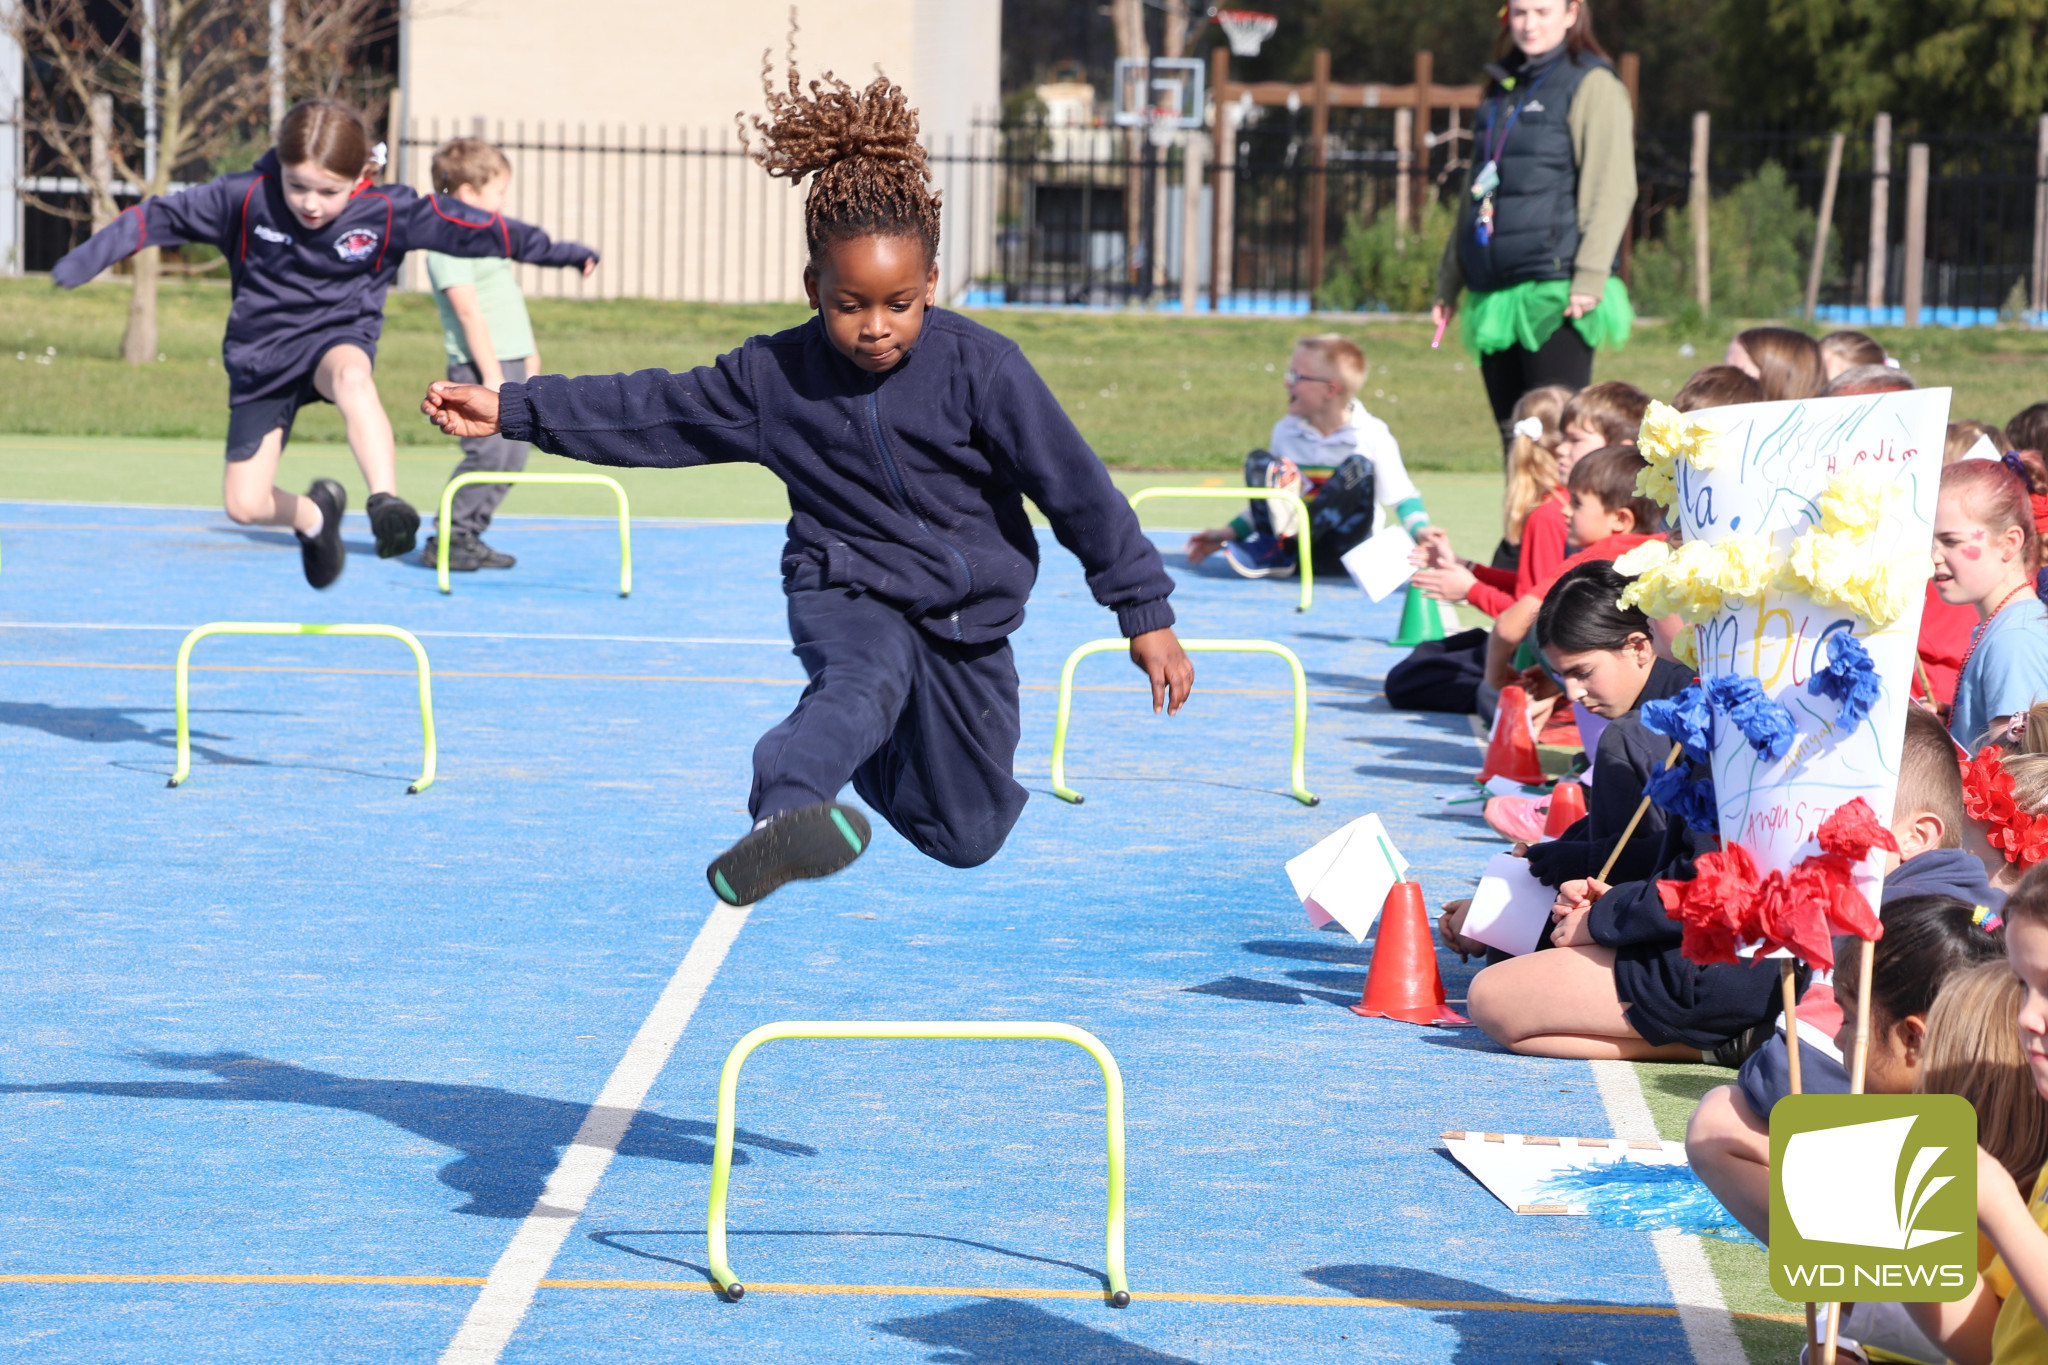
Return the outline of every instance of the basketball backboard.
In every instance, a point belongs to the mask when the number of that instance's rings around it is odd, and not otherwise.
[[[1115,61],[1115,108],[1113,119],[1116,126],[1197,128],[1203,126],[1205,98],[1205,64],[1197,58],[1161,58],[1150,59],[1120,58]]]

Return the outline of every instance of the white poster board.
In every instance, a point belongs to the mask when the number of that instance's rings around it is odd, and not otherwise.
[[[1584,1203],[1559,1203],[1544,1188],[1568,1172],[1627,1162],[1645,1165],[1687,1166],[1684,1144],[1668,1141],[1588,1138],[1452,1131],[1441,1135],[1452,1157],[1516,1214],[1584,1216],[1589,1211]]]
[[[1699,411],[1677,419],[1712,435],[1666,466],[1673,484],[1671,509],[1687,543],[1679,554],[1700,555],[1713,546],[1724,582],[1745,578],[1762,589],[1733,596],[1690,630],[1701,679],[1746,674],[1789,711],[1798,731],[1787,753],[1773,761],[1758,753],[1738,727],[1719,716],[1712,765],[1721,837],[1746,848],[1761,872],[1784,871],[1815,852],[1814,835],[1827,816],[1858,796],[1869,802],[1881,824],[1890,822],[1917,642],[1950,397],[1947,389],[1745,405]],[[1828,637],[1848,631],[1866,650],[1883,690],[1852,730],[1839,726],[1837,702],[1810,694],[1807,681],[1830,660]],[[1810,593],[1797,590],[1787,564],[1825,587]],[[1858,882],[1875,907],[1879,881],[1873,874]],[[1871,602],[1886,597],[1888,619],[1874,620]]]

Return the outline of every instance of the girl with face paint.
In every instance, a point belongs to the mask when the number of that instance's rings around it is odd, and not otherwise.
[[[1963,460],[1943,470],[1933,534],[1933,588],[1945,603],[1973,606],[1982,620],[1958,678],[1949,730],[1957,742],[1973,752],[1989,733],[2002,733],[2009,718],[2048,696],[2048,616],[2035,592],[2035,575],[2040,566],[2040,547],[2026,481],[2003,464],[1985,460]]]

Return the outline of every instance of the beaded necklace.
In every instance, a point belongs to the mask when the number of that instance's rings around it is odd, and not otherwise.
[[[2031,589],[2033,585],[2027,581],[2023,580],[2004,596],[1974,634],[1957,674],[1959,684],[1978,646],[1985,637],[1998,614],[2022,592]]]

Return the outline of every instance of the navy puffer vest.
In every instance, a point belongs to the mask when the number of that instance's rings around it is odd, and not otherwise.
[[[1551,53],[1506,68],[1488,67],[1492,79],[1476,118],[1475,173],[1506,129],[1505,141],[1497,155],[1499,183],[1493,194],[1495,214],[1490,240],[1482,245],[1476,233],[1480,204],[1467,193],[1458,209],[1459,255],[1468,289],[1486,293],[1529,281],[1569,280],[1579,245],[1577,194],[1578,174],[1568,122],[1570,103],[1587,74],[1609,64],[1591,53],[1573,57],[1562,44]],[[1503,89],[1503,80],[1512,77],[1514,89]]]

